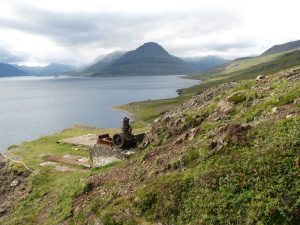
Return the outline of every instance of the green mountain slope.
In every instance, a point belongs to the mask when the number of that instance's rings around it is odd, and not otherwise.
[[[272,54],[264,56],[264,55],[256,57],[236,60],[229,64],[211,71],[198,75],[200,77],[219,77],[219,79],[223,79],[240,80],[254,77],[260,74],[273,73],[283,69],[290,68],[296,66],[300,64],[300,49],[295,49],[297,50],[288,51],[275,54]],[[196,77],[197,75],[192,76]]]
[[[226,83],[210,88],[174,109],[164,114],[153,122],[140,151],[124,161],[103,168],[88,170],[79,169],[66,172],[57,172],[53,166],[43,167],[39,165],[44,161],[40,154],[54,154],[58,155],[73,154],[87,156],[87,150],[57,143],[59,139],[86,133],[109,132],[90,128],[73,128],[35,141],[12,147],[11,154],[37,172],[29,176],[29,189],[5,217],[0,224],[102,224],[106,225],[119,224],[179,224],[298,224],[300,212],[300,182],[299,178],[300,168],[300,68],[280,72],[257,79]],[[16,174],[22,175],[21,166],[11,163]],[[0,192],[1,197],[13,188],[8,187],[6,192]]]
[[[126,163],[101,174],[95,175],[90,179],[92,188],[87,195],[83,195],[75,202],[76,213],[70,222],[80,223],[99,220],[104,224],[262,224],[297,224],[300,209],[299,198],[300,183],[298,177],[300,170],[299,166],[300,148],[300,69],[269,76],[259,81],[251,80],[238,83],[234,82],[211,88],[184,104],[159,118],[153,123],[144,143],[149,145],[138,154],[134,156]],[[93,215],[89,214],[92,209]]]

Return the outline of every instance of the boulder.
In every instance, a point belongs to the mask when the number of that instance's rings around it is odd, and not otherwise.
[[[264,79],[265,79],[265,75],[259,75],[256,77],[256,81],[260,81]]]
[[[221,100],[219,104],[219,111],[220,111],[224,113],[228,113],[232,110],[233,104],[233,103],[228,101],[222,100]]]

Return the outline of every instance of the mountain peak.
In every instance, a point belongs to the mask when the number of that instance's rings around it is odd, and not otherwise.
[[[162,46],[155,42],[147,42],[137,48],[135,51],[140,52],[146,53],[150,55],[154,54],[155,55],[160,54],[158,55],[165,56],[169,56],[169,54]]]
[[[155,42],[147,42],[143,44],[138,48],[147,47],[153,47],[162,48],[162,46]]]

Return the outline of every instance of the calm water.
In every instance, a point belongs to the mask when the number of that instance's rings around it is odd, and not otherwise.
[[[156,99],[173,97],[177,95],[176,89],[191,86],[199,82],[194,80],[183,79],[179,76],[133,76],[131,77],[113,77],[91,78],[74,78],[66,77],[62,78],[46,77],[40,78],[34,77],[0,78],[0,151],[4,151],[10,144],[17,144],[25,140],[31,140],[63,129],[78,124],[82,124],[100,127],[120,127],[120,118],[126,114],[112,109],[113,106],[130,102],[151,99]]]

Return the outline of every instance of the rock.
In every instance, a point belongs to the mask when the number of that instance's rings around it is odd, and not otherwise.
[[[300,102],[300,98],[296,98],[293,102],[293,104],[299,104]]]
[[[17,186],[20,182],[18,179],[16,179],[14,180],[10,183],[11,188],[12,187],[13,187]]]
[[[67,154],[62,157],[69,159],[73,159],[75,160],[81,157],[77,155],[73,155]]]
[[[159,118],[156,119],[152,122],[157,123],[159,122]]]
[[[56,162],[52,162],[48,161],[46,162],[40,163],[40,166],[55,166],[58,164]]]
[[[264,79],[265,79],[265,75],[259,75],[256,77],[256,81],[260,81]]]
[[[161,121],[161,122],[166,123],[170,121],[170,117],[168,116],[166,116],[162,118]],[[159,121],[160,120],[156,121],[159,122]]]
[[[0,211],[0,217],[7,213],[8,210],[6,208],[2,208],[1,206]]]
[[[273,107],[271,110],[273,114],[274,112],[274,114],[278,112],[278,107]]]
[[[148,146],[150,143],[150,141],[148,140],[144,142],[143,141],[142,147],[144,147],[144,148]]]
[[[175,145],[183,143],[183,141],[187,140],[188,136],[188,133],[186,133],[182,135],[173,142],[174,146]]]
[[[227,127],[226,136],[224,140],[228,143],[238,144],[241,146],[242,146],[246,145],[247,141],[247,137],[246,135],[247,131],[252,127],[248,124],[231,124]]]
[[[286,119],[292,118],[293,116],[293,114],[288,114],[286,117]]]
[[[221,102],[220,100],[219,107],[219,111],[226,113],[229,113],[232,109],[233,105],[232,103],[228,101],[222,100]]]
[[[198,132],[199,132],[200,128],[201,127],[194,127],[196,128],[192,128],[190,131],[188,140],[193,140]]]
[[[218,142],[216,141],[212,141],[209,145],[209,149],[212,150],[216,148],[218,144]]]
[[[84,158],[80,158],[76,161],[83,163],[88,163],[89,162],[89,158],[87,157],[82,157]]]

